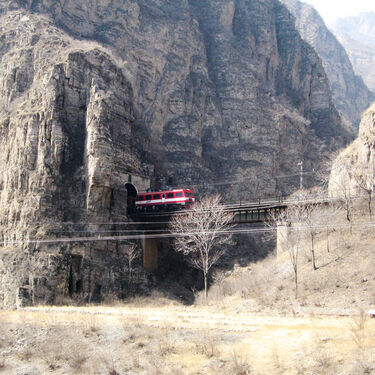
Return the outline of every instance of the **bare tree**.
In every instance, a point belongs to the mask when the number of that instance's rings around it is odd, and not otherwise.
[[[313,204],[308,204],[301,208],[299,220],[306,226],[306,229],[310,237],[310,244],[311,260],[313,271],[317,269],[316,265],[315,252],[315,245],[314,241],[317,234],[317,230],[316,228],[318,223],[320,219],[320,208],[317,204],[311,203]]]
[[[206,301],[207,299],[207,283],[208,277],[211,267],[215,265],[225,252],[224,245],[230,241],[232,235],[230,229],[234,216],[232,213],[226,211],[225,207],[221,204],[220,196],[216,196],[205,198],[185,212],[175,215],[171,221],[170,226],[171,232],[177,235],[174,241],[175,250],[186,256],[189,263],[194,267],[202,272],[204,280],[204,286]]]
[[[325,227],[324,232],[325,232],[326,244],[326,249],[328,254],[330,251],[330,245],[329,236],[331,232],[335,230],[336,229],[332,229],[332,223],[336,223],[337,221],[337,217],[339,214],[340,209],[335,202],[332,202],[322,207],[321,206],[319,220],[320,225]]]
[[[370,219],[372,219],[372,209],[371,207],[373,190],[374,188],[372,179],[367,176],[364,172],[366,166],[361,166],[356,168],[353,172],[353,177],[357,186],[367,195],[368,209]]]
[[[329,156],[329,158],[322,162],[320,168],[315,171],[315,177],[321,187],[325,190],[327,190],[329,185],[330,175],[334,161],[338,156],[338,152],[334,152]]]
[[[337,208],[334,203],[327,205],[327,201],[323,207],[319,202],[321,202],[321,199],[317,199],[316,203],[311,203],[306,205],[300,219],[303,223],[310,238],[310,244],[311,260],[313,271],[317,269],[316,263],[315,252],[315,239],[319,232],[324,230],[326,238],[326,249],[329,254],[329,242],[330,224],[332,224],[332,220],[335,220],[337,213]]]
[[[133,271],[133,262],[139,257],[139,253],[138,248],[136,244],[128,244],[124,246],[123,250],[123,254],[126,260],[127,260],[128,274],[128,279],[130,285],[132,281]]]
[[[277,229],[278,245],[278,252],[284,251],[288,252],[289,257],[293,271],[295,290],[295,298],[298,298],[298,270],[300,249],[303,237],[302,218],[305,215],[304,210],[304,206],[300,205],[294,205],[287,208],[288,209],[270,215],[270,221],[267,225],[272,228]]]
[[[306,206],[297,204],[298,205],[289,206],[284,215],[284,220],[289,227],[288,237],[286,242],[287,248],[294,273],[295,291],[295,298],[298,298],[298,274],[299,256],[301,248],[302,241],[305,234],[302,232],[305,232],[304,224],[306,220]],[[315,263],[315,256],[314,261]]]
[[[334,178],[331,178],[329,184],[329,191],[331,196],[338,197],[342,199],[344,203],[346,212],[346,216],[347,220],[350,224],[350,229],[352,230],[351,224],[352,222],[352,205],[353,193],[351,189],[351,183],[352,173],[351,166],[348,160],[344,158],[338,158],[335,162],[334,167],[336,171]]]

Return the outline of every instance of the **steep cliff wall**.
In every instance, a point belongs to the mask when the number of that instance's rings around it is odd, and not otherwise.
[[[304,159],[307,169],[314,169],[332,151],[344,145],[349,137],[333,104],[328,82],[320,59],[312,48],[302,40],[294,26],[294,19],[278,1],[221,0],[119,1],[34,0],[32,1],[0,1],[1,67],[0,71],[1,99],[0,129],[1,133],[0,218],[3,249],[3,285],[18,287],[21,294],[35,291],[34,284],[48,285],[40,293],[51,290],[47,300],[53,300],[55,294],[78,293],[100,297],[114,290],[121,295],[124,291],[121,242],[97,242],[17,244],[17,240],[70,237],[80,234],[116,233],[125,228],[107,224],[126,220],[126,192],[123,185],[131,179],[140,188],[145,187],[150,177],[156,187],[163,180],[172,184],[193,186],[200,194],[220,191],[227,198],[235,200],[290,192],[298,183],[298,177],[286,179],[282,175],[298,174],[297,160]],[[31,263],[40,256],[46,276],[35,278],[29,271],[35,268]],[[4,303],[10,304],[18,297],[3,290]],[[16,274],[22,263],[26,272]]]
[[[372,192],[375,179],[374,173],[375,171],[375,103],[363,115],[359,130],[359,136],[354,142],[343,151],[339,155],[334,162],[331,172],[329,183],[329,191],[332,196],[348,196],[365,195],[369,192]]]
[[[220,155],[220,163],[213,161],[219,179],[223,180],[228,176],[233,176],[234,181],[242,181],[244,177],[248,179],[236,186],[231,185],[232,197],[246,197],[245,191],[259,189],[254,195],[285,193],[290,185],[298,180],[278,180],[275,176],[287,174],[298,169],[296,160],[304,159],[310,169],[312,161],[319,159],[319,148],[325,153],[335,143],[333,133],[344,135],[338,115],[332,103],[328,83],[319,58],[311,47],[302,41],[294,26],[292,17],[282,5],[274,1],[259,2],[249,1],[226,2],[222,1],[190,1],[193,12],[198,19],[201,32],[204,38],[209,76],[215,88],[215,97],[220,116],[219,137],[214,144],[214,150],[210,153]]]
[[[300,32],[304,40],[314,47],[321,58],[332,90],[334,102],[337,108],[343,116],[349,126],[353,126],[358,127],[362,114],[370,105],[375,100],[375,96],[366,86],[361,78],[355,75],[352,65],[345,50],[332,33],[327,28],[323,20],[315,9],[309,5],[296,0],[281,0],[296,18],[296,26]]]
[[[3,286],[42,284],[47,276],[52,282],[50,289],[67,294],[68,289],[75,290],[73,286],[69,285],[70,263],[72,257],[91,259],[88,266],[95,269],[98,257],[88,253],[101,250],[109,254],[102,263],[110,263],[121,245],[117,245],[98,242],[94,245],[75,243],[27,243],[27,239],[40,240],[87,235],[97,232],[114,230],[113,226],[93,224],[89,227],[77,223],[102,223],[125,221],[127,198],[125,184],[133,174],[142,178],[141,147],[131,146],[137,138],[138,131],[133,112],[133,90],[126,76],[115,64],[106,50],[95,43],[77,43],[41,17],[23,12],[11,12],[2,16],[0,79],[1,93],[0,126],[1,136],[0,213],[2,254],[7,254],[2,263]],[[90,297],[96,288],[111,289],[115,287],[107,280],[102,280],[103,271],[108,266],[103,264],[102,270],[78,288]],[[4,305],[14,304],[17,295],[4,293]],[[53,299],[54,292],[42,298]],[[86,265],[79,265],[83,272]]]
[[[158,177],[168,175],[172,183],[196,182],[229,179],[241,182],[244,176],[252,178],[262,168],[262,176],[257,181],[267,193],[275,193],[275,181],[264,180],[276,170],[289,173],[295,158],[305,158],[308,163],[321,155],[321,147],[328,149],[343,144],[341,122],[331,100],[329,86],[318,56],[299,36],[294,27],[293,19],[282,5],[273,0],[263,2],[243,0],[231,1],[132,1],[107,3],[69,0],[64,2],[54,1],[35,1],[21,4],[30,11],[49,15],[57,25],[74,37],[95,40],[109,47],[126,71],[133,88],[133,103],[139,118],[146,124],[152,135],[152,152],[157,161],[156,173]],[[227,190],[235,190],[233,196],[241,195],[241,183]]]
[[[331,27],[331,28],[348,53],[350,59],[357,74],[361,76],[369,88],[375,93],[375,75],[373,67],[375,62],[375,54],[374,50],[375,46],[375,34],[374,32],[375,12],[365,12],[355,16],[342,18],[337,20]]]

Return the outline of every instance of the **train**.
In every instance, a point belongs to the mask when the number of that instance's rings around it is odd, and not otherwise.
[[[195,198],[194,191],[190,189],[169,189],[171,190],[166,190],[150,192],[141,192],[137,194],[135,202],[135,207],[136,211],[140,212],[145,211],[160,211],[179,210],[185,208],[189,208],[195,202]]]

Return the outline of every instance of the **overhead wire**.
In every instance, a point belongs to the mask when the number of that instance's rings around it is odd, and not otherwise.
[[[167,233],[151,234],[116,236],[105,236],[73,237],[60,238],[40,239],[26,239],[22,240],[0,241],[0,245],[4,246],[11,245],[38,244],[64,243],[81,242],[112,241],[116,241],[137,240],[151,238],[166,238],[187,237],[197,235],[210,235],[214,233],[219,235],[230,234],[244,234],[265,233],[274,231],[279,227],[275,226],[269,226],[271,227],[255,228],[234,228],[215,231],[197,231],[180,233],[174,232]],[[365,227],[375,227],[375,222],[365,222],[363,223],[328,224],[322,224],[310,226],[288,226],[288,229],[292,231],[307,231],[313,229],[323,229],[332,228],[339,229],[364,226]]]
[[[240,183],[247,180],[253,180],[253,177],[245,177],[239,180],[231,180],[230,182],[225,178],[208,183],[209,182],[200,183],[202,182],[191,182],[190,185],[193,186],[216,186],[226,184]],[[29,169],[23,166],[18,166],[16,167],[8,167],[0,168],[1,173],[12,171],[18,172],[21,170],[28,172],[34,172],[38,169]],[[279,179],[302,176],[299,170],[298,172],[286,175],[268,176],[264,176],[261,178],[274,179]],[[317,173],[314,169],[313,171],[306,171],[302,172],[302,175],[313,175]],[[131,174],[131,171],[127,172],[127,173]]]
[[[48,222],[42,221],[34,221],[29,224],[22,220],[22,225],[48,225],[49,227],[54,226],[88,226],[92,225],[103,226],[124,225],[128,226],[141,225],[155,225],[155,221],[113,221],[93,222],[87,221],[75,222],[69,221],[65,222],[49,221]],[[269,198],[263,198],[247,202],[241,202],[239,205],[237,201],[230,204],[233,206],[252,205],[268,204],[274,200],[275,204],[281,197],[271,197]],[[228,182],[225,180],[218,181],[210,183],[192,184],[192,186],[216,186],[222,184],[234,184],[238,182],[242,182],[253,179],[251,177],[245,177],[245,178]],[[300,176],[301,172],[295,174],[266,177],[269,179],[276,179]],[[296,199],[292,200],[287,200],[282,197],[282,203],[290,203],[291,204],[300,202],[301,203],[308,203],[308,200],[300,200]],[[169,217],[170,213],[160,212],[162,213],[151,213],[149,217]],[[312,175],[317,173],[314,171],[306,171],[301,173],[304,175]],[[168,224],[170,221],[158,221],[157,224],[162,225]],[[343,189],[338,189],[334,190],[331,190],[332,193],[337,192],[343,193]],[[322,200],[339,200],[339,198],[325,198]],[[128,218],[125,215],[117,214],[116,217],[121,217]],[[174,212],[173,215],[185,214],[182,212]],[[354,189],[345,189],[346,192],[355,191]],[[3,168],[2,171],[9,171],[9,168]],[[357,195],[350,198],[353,199],[357,199]],[[19,221],[12,222],[9,224],[14,224]],[[96,216],[97,220],[101,216]],[[104,215],[101,217],[107,219]],[[313,201],[317,201],[315,197]]]
[[[224,180],[220,180],[216,182],[212,182],[208,183],[209,182],[199,183],[193,183],[189,185],[195,187],[203,186],[201,187],[211,186],[232,185],[237,183],[241,183],[247,180],[254,180],[254,177],[245,177],[240,180],[230,180],[232,181]],[[280,179],[293,177],[297,177],[301,176],[301,172],[298,173],[286,175],[272,176],[265,176],[265,178],[269,180],[274,179]],[[303,176],[316,174],[315,170],[310,172],[302,172]]]
[[[36,226],[40,225],[56,226],[87,226],[94,225],[101,226],[124,225],[130,226],[133,225],[165,225],[169,224],[169,220],[163,221],[103,221],[96,222],[82,221],[78,222],[68,221],[64,222],[50,221],[35,221],[28,223],[22,220],[18,220],[10,223],[14,224],[21,221],[23,225],[31,225]],[[263,204],[278,203],[290,204],[305,203],[315,203],[331,201],[340,201],[345,198],[339,197],[328,197],[318,198],[314,197],[307,199],[286,199],[278,201],[276,197],[273,197],[258,201],[241,202],[240,204],[235,204],[227,205],[228,209],[235,206],[239,208],[248,205],[254,205],[254,208],[259,208],[259,205]],[[147,217],[170,217],[171,214],[175,216],[186,214],[186,211],[152,212],[141,213]],[[349,198],[354,200],[363,197],[362,195],[353,195]],[[331,190],[332,193],[343,193],[343,190],[337,190]],[[346,193],[357,191],[356,189],[347,189]],[[196,210],[195,213],[203,213],[208,211],[200,210]],[[115,215],[119,217],[123,215]]]

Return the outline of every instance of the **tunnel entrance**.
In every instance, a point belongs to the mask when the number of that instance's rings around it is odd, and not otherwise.
[[[137,190],[135,186],[130,182],[129,182],[125,184],[125,187],[127,191],[127,214],[130,214],[134,212],[135,210],[135,203],[137,195]]]

